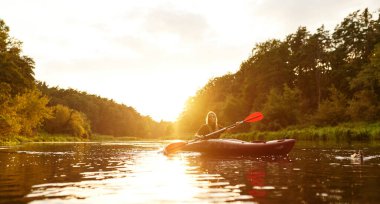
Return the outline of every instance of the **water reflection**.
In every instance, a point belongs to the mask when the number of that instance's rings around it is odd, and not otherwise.
[[[367,202],[377,201],[380,197],[376,190],[380,185],[380,176],[378,172],[380,157],[379,148],[367,149],[364,163],[357,163],[349,158],[355,149],[329,148],[295,148],[288,157],[227,157],[207,156],[194,153],[180,153],[167,158],[158,151],[165,145],[161,142],[129,142],[127,143],[78,143],[54,144],[32,144],[11,148],[0,147],[0,203],[116,203],[191,203],[252,202],[264,203],[277,202],[297,203],[302,202],[312,203],[327,202]]]

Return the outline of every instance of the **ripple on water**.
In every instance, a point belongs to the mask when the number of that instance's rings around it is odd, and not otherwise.
[[[73,155],[76,153],[72,152],[46,152],[30,151],[15,151],[18,153],[23,154],[38,155]]]

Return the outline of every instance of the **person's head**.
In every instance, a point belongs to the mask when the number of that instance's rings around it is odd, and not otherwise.
[[[210,111],[207,113],[206,120],[206,124],[209,125],[217,126],[217,118],[216,114],[212,111]]]

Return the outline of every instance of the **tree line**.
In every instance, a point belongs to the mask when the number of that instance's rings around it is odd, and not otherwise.
[[[255,45],[249,58],[242,62],[239,70],[235,73],[230,73],[220,77],[213,78],[193,96],[189,98],[183,111],[178,119],[177,124],[180,131],[185,132],[194,132],[204,121],[204,117],[209,110],[215,111],[222,122],[226,125],[242,120],[251,112],[260,111],[264,113],[265,119],[252,127],[248,126],[242,126],[235,131],[248,131],[252,128],[262,130],[277,130],[293,126],[311,125],[316,126],[328,126],[346,122],[377,122],[380,118],[380,108],[379,104],[380,88],[380,18],[379,11],[371,13],[368,9],[354,11],[350,14],[337,25],[332,33],[325,29],[323,25],[313,33],[305,27],[299,27],[296,32],[288,35],[283,40],[273,39]]]
[[[111,100],[72,89],[61,89],[57,87],[49,87],[43,82],[38,82],[34,77],[34,63],[33,59],[22,54],[22,42],[9,36],[9,28],[4,21],[0,19],[0,139],[9,138],[19,135],[32,137],[42,131],[53,134],[60,133],[68,134],[79,137],[88,138],[94,133],[98,134],[118,136],[149,137],[148,138],[163,136],[169,134],[173,131],[173,127],[172,123],[163,121],[159,122],[154,121],[151,117],[141,115],[133,108],[122,104],[118,104]]]

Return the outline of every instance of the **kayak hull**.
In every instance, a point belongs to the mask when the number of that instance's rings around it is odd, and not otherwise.
[[[264,142],[247,142],[239,140],[233,139],[211,139],[207,140],[204,140],[192,142],[184,146],[181,150],[184,151],[198,152],[206,154],[215,154],[222,155],[220,154],[237,155],[253,155],[258,156],[281,155],[285,155],[289,153],[293,147],[295,143],[295,139],[289,139],[275,140]]]

